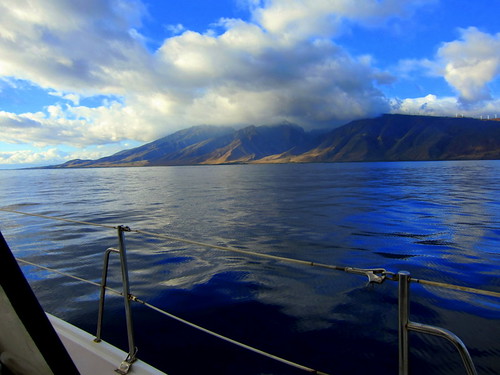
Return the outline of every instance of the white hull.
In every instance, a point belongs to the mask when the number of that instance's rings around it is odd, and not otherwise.
[[[103,341],[98,343],[94,342],[94,336],[52,315],[47,314],[53,326],[79,371],[83,375],[116,374],[114,370],[118,368],[121,362],[127,357],[127,353]],[[137,359],[131,367],[129,374],[134,375],[164,375],[166,374],[149,365]]]

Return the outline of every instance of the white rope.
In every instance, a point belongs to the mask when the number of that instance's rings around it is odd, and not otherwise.
[[[140,303],[149,308],[177,321],[196,329],[218,338],[222,340],[256,353],[288,365],[314,374],[324,375],[328,375],[328,374],[296,363],[271,354],[258,349],[222,335],[185,320],[146,302],[141,300],[134,296],[130,296],[130,300]]]
[[[111,229],[117,229],[117,226],[113,226],[104,224],[92,223],[93,222],[80,221],[69,219],[58,217],[43,215],[39,214],[29,213],[18,211],[2,208],[0,208],[0,211],[8,212],[18,214],[30,216],[37,217],[54,220],[80,224],[101,227]]]
[[[132,301],[139,303],[170,318],[196,329],[218,338],[222,340],[256,353],[288,365],[314,374],[323,375],[328,375],[327,373],[321,372],[296,363],[271,354],[250,346],[227,337],[202,327],[170,313],[169,313],[130,294],[128,298]],[[88,280],[63,272],[47,267],[36,264],[22,259],[16,258],[18,262],[26,264],[71,278],[80,281],[96,286],[101,287],[101,284]],[[105,286],[105,289],[115,294],[123,296],[121,292]]]
[[[371,271],[384,271],[380,274],[390,276],[389,280],[398,281],[396,274],[380,269],[362,269],[350,267],[345,267],[312,262],[312,261],[301,260],[283,257],[267,254],[258,253],[251,251],[216,245],[181,238],[177,237],[140,230],[130,230],[131,232],[184,243],[231,252],[263,258],[271,259],[284,262],[335,270],[343,271],[349,273],[368,276]],[[463,286],[433,281],[410,278],[411,282],[419,283],[425,285],[444,288],[500,298],[500,293]],[[2,208],[0,208],[1,211],[55,220],[100,227],[117,230],[118,226],[108,225],[49,216],[18,211]]]
[[[263,258],[271,259],[284,262],[329,269],[349,272],[348,268],[339,266],[319,263],[316,263],[312,261],[302,260],[277,256],[269,254],[259,253],[251,251],[238,249],[230,247],[215,245],[192,240],[185,239],[177,237],[139,230],[130,229],[131,233],[132,232],[178,242],[196,245],[209,248],[231,252]],[[355,268],[351,268],[352,271]]]
[[[410,282],[413,282],[425,285],[444,288],[454,290],[482,295],[495,297],[500,298],[500,293],[498,292],[484,290],[463,286],[456,285],[445,283],[427,280],[417,279],[410,277]]]
[[[332,265],[317,263],[310,261],[295,259],[260,253],[228,247],[209,244],[191,240],[139,230],[130,230],[131,232],[184,243],[215,249],[291,263],[324,268],[368,276],[375,273],[394,281],[398,281],[394,273],[386,271],[380,268],[374,269],[363,269],[348,267],[343,267]],[[140,299],[133,295],[129,295],[128,298],[162,314],[198,330],[240,347],[291,366],[314,374],[327,375],[327,374],[287,360],[242,343],[192,323],[165,311]],[[432,286],[462,291],[478,294],[496,297],[500,297],[500,293],[444,283],[410,278],[411,282]],[[1,211],[62,221],[86,225],[90,225],[112,229],[117,229],[119,226],[114,226],[41,215],[0,208]],[[81,278],[76,276],[43,266],[21,259],[16,259],[20,262],[27,264],[90,284],[101,287],[101,284]],[[104,287],[108,290],[118,295],[123,295],[122,293],[109,287]]]
[[[101,287],[101,284],[96,282],[81,278],[77,276],[73,275],[54,269],[33,263],[24,259],[16,258],[17,261],[26,264],[42,269],[55,273],[80,281],[89,284],[96,286]],[[123,296],[123,293],[115,289],[106,286],[105,289],[115,294]]]

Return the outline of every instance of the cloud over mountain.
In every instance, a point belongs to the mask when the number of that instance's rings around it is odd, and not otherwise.
[[[341,44],[339,37],[356,28],[384,28],[396,20],[407,20],[420,9],[439,0],[308,0],[238,0],[249,9],[248,19],[221,18],[203,30],[190,30],[179,23],[163,26],[164,34],[152,44],[144,32],[144,24],[154,16],[141,0],[91,0],[80,2],[65,0],[4,0],[0,4],[0,84],[14,88],[17,82],[27,82],[44,90],[59,101],[33,111],[17,112],[5,110],[0,113],[0,142],[58,146],[63,144],[75,147],[109,144],[127,140],[148,141],[196,124],[235,125],[274,123],[286,120],[307,127],[337,126],[353,119],[364,118],[391,111],[423,111],[434,114],[449,114],[466,103],[470,111],[479,102],[483,109],[497,105],[487,86],[499,76],[499,36],[472,27],[461,31],[459,39],[442,44],[433,60],[415,60],[412,65],[441,77],[457,90],[460,98],[442,98],[427,92],[422,98],[388,98],[383,91],[397,80],[396,72],[380,68],[376,57],[350,50]]]
[[[10,115],[33,131],[17,140],[28,143],[30,134],[41,142],[52,140],[52,145],[63,141],[83,145],[104,137],[110,141],[129,138],[141,140],[150,139],[182,127],[202,122],[212,124],[244,124],[280,121],[286,119],[305,125],[348,120],[377,114],[389,110],[387,101],[377,85],[391,80],[390,75],[373,67],[372,60],[365,56],[353,56],[329,39],[343,20],[359,21],[379,19],[394,15],[403,8],[402,3],[391,1],[378,2],[366,1],[363,13],[355,12],[350,2],[309,1],[306,6],[299,0],[287,7],[280,1],[263,2],[253,6],[253,22],[236,19],[221,19],[216,26],[221,32],[211,28],[204,33],[190,31],[165,39],[157,51],[149,51],[139,30],[148,10],[141,2],[116,0],[76,2],[61,0],[6,0],[0,6],[0,53],[2,60],[0,75],[28,81],[57,93],[68,101],[59,106],[57,116],[47,112]],[[97,95],[110,95],[109,100],[96,108],[84,108],[77,99]],[[120,119],[121,133],[117,132],[109,118]],[[13,129],[12,124],[4,118],[3,126]],[[44,129],[48,134],[39,138]],[[418,1],[406,1],[404,5]]]
[[[409,76],[413,72],[417,71],[424,75],[435,77],[442,77],[457,93],[458,97],[439,97],[433,94],[429,94],[424,97],[414,98],[408,98],[393,102],[393,107],[396,112],[428,114],[445,116],[461,113],[478,117],[489,114],[499,114],[500,98],[492,96],[489,85],[500,78],[500,33],[492,34],[481,31],[474,27],[458,30],[460,38],[452,41],[445,42],[438,48],[435,56],[431,59],[409,59],[401,61],[397,69],[402,76]]]
[[[475,27],[471,27],[466,29],[461,30],[461,39],[446,43],[439,49],[438,55],[444,65],[443,72],[445,80],[458,91],[462,102],[472,104],[483,100],[492,99],[487,85],[500,74],[500,33],[493,35],[482,32]]]
[[[228,127],[198,126],[185,129],[147,144],[96,160],[73,160],[48,168],[83,168],[128,166],[148,166],[249,163],[330,162],[363,161],[384,161],[498,159],[500,155],[500,128],[497,121],[486,121],[464,118],[393,115],[384,115],[373,119],[357,120],[328,132],[305,132],[302,128],[289,123],[270,126],[250,126],[237,130]]]

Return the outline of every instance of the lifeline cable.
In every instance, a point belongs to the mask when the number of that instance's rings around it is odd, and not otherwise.
[[[141,300],[134,296],[130,296],[130,300],[140,303],[149,308],[175,320],[213,336],[240,347],[264,356],[268,358],[273,359],[280,362],[288,365],[314,374],[323,375],[328,375],[328,374],[296,363],[282,358],[255,348],[214,332],[178,317],[159,308],[146,302]]]
[[[54,220],[80,224],[101,227],[111,229],[117,229],[117,226],[108,225],[104,224],[93,223],[93,222],[80,221],[58,217],[43,215],[41,214],[29,213],[13,210],[2,208],[0,208],[0,211],[8,212],[13,213],[30,216],[37,217]]]
[[[363,269],[330,265],[260,253],[228,247],[208,244],[201,242],[139,230],[132,230],[127,227],[127,231],[190,244],[226,251],[292,263],[342,271],[355,274],[368,276],[370,281],[379,283],[384,281],[386,277],[390,280],[400,282],[397,276],[393,273],[381,268],[371,269]],[[246,349],[283,363],[311,373],[323,375],[328,375],[328,374],[303,366],[252,347],[221,335],[171,314],[134,296],[135,295],[129,294],[128,299],[142,304],[147,307],[163,314],[182,323],[202,331],[213,336]],[[462,286],[438,282],[410,278],[410,282],[419,283],[425,285],[450,289],[500,298],[500,293]],[[1,211],[74,223],[101,227],[113,229],[117,229],[120,227],[62,218],[48,216],[39,214],[26,213],[18,211],[0,208]],[[18,261],[69,277],[90,284],[101,287],[101,284],[94,282],[53,269],[20,259]],[[116,294],[124,296],[123,294],[108,287],[104,288]]]
[[[39,268],[44,270],[62,275],[82,282],[96,286],[101,287],[101,284],[93,281],[81,278],[77,276],[66,273],[58,270],[40,265],[26,260],[22,259],[16,257],[16,260],[19,262]],[[119,291],[112,288],[106,286],[105,289],[115,294],[123,296],[123,293]]]
[[[350,267],[346,267],[317,263],[310,261],[301,260],[260,253],[228,247],[209,244],[201,242],[141,230],[131,230],[131,232],[152,236],[158,238],[166,239],[220,250],[227,251],[269,259],[291,263],[342,271],[350,273],[367,275],[372,270],[368,269],[361,269]],[[440,282],[417,279],[412,277],[409,281],[425,285],[461,291],[500,298],[500,292],[489,291],[463,286]],[[2,208],[0,208],[0,211],[43,218],[80,224],[96,226],[111,229],[117,229],[118,226],[94,223],[44,215],[24,212]],[[373,270],[381,271],[388,275],[395,275],[394,273],[379,269]],[[397,278],[392,277],[389,280],[397,281]]]
[[[431,286],[444,288],[471,293],[482,295],[495,297],[500,298],[500,293],[498,292],[484,290],[463,286],[433,281],[418,279],[410,277],[410,282],[418,283],[419,284]]]
[[[313,374],[324,375],[329,375],[329,374],[316,370],[310,368],[285,359],[245,344],[212,331],[181,318],[140,299],[133,294],[129,294],[128,299],[141,304],[170,318],[222,340],[245,349],[282,363]],[[51,272],[59,274],[76,280],[96,286],[101,287],[101,284],[88,280],[60,271],[18,258],[16,258],[17,261],[26,264]],[[112,288],[106,286],[105,289],[115,294],[123,296],[124,294]]]

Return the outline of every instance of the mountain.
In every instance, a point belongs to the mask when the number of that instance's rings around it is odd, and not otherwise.
[[[200,125],[179,131],[175,133],[152,142],[135,148],[121,151],[113,155],[95,160],[72,160],[57,166],[53,166],[53,168],[88,167],[129,166],[164,165],[171,161],[171,164],[191,164],[187,161],[186,163],[176,163],[183,151],[194,145],[200,148],[203,143],[208,143],[214,140],[220,139],[233,134],[235,130],[229,127],[221,127],[204,125]]]
[[[51,168],[129,166],[185,165],[198,164],[257,163],[370,161],[429,160],[488,159],[500,159],[500,126],[499,122],[465,118],[395,115],[383,115],[374,119],[357,120],[328,132],[306,132],[299,126],[287,123],[270,126],[251,126],[238,130],[228,127],[198,126],[183,130],[136,148],[119,152],[113,155],[96,160],[73,160]]]
[[[258,127],[254,126],[247,127],[236,132],[233,136],[229,144],[217,149],[206,155],[206,159],[201,163],[209,164],[256,162],[264,158],[281,154],[285,152],[298,152],[304,145],[309,143],[309,136],[302,128],[291,124],[283,124],[272,126],[262,126]]]
[[[326,135],[318,146],[290,160],[295,162],[369,161],[434,160],[485,159],[500,159],[500,127],[497,122],[465,118],[395,115],[384,115],[374,119],[354,121],[332,131]]]

